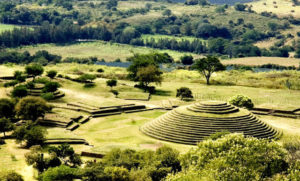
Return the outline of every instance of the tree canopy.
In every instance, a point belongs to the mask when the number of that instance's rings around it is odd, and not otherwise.
[[[45,100],[39,97],[26,97],[24,98],[23,98],[17,103],[16,108],[16,112],[18,116],[24,119],[35,121],[40,117],[42,117],[46,114],[45,113],[51,110],[51,106],[47,104]]]
[[[25,68],[25,72],[29,75],[34,77],[35,78],[37,76],[42,75],[42,74],[44,71],[43,67],[39,64],[30,64],[32,65],[27,65]]]
[[[200,72],[204,77],[205,75],[207,85],[211,84],[210,83],[210,78],[213,73],[217,71],[224,70],[225,70],[225,68],[221,63],[217,57],[211,56],[206,56],[208,57],[197,59],[195,62],[193,66],[193,70],[194,69]]]

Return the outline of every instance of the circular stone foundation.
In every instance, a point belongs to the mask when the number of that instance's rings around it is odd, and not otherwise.
[[[251,113],[245,109],[238,108],[225,102],[215,101],[198,102],[188,106],[183,106],[170,111],[154,120],[147,123],[141,127],[141,131],[145,134],[149,136],[160,140],[190,145],[194,145],[201,141],[212,134],[222,131],[237,132],[242,133],[247,136],[251,136],[259,138],[275,138],[279,133],[274,129],[258,119]]]

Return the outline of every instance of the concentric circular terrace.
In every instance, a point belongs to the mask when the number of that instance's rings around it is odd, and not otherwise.
[[[205,102],[196,103],[192,105],[179,107],[142,126],[140,131],[151,137],[161,140],[184,144],[194,145],[201,141],[212,134],[217,132],[226,130],[230,132],[240,132],[247,136],[251,136],[259,138],[273,138],[277,136],[278,132],[257,118],[247,110],[235,107],[225,102],[213,101]]]

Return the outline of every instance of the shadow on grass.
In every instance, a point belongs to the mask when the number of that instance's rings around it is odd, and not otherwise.
[[[157,89],[153,95],[166,96],[171,96],[171,91],[164,91],[166,90]]]

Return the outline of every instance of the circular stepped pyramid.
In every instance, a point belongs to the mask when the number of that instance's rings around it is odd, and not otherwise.
[[[251,136],[259,138],[275,138],[278,134],[278,132],[257,118],[247,110],[238,108],[224,102],[211,101],[205,102],[196,103],[192,105],[179,107],[142,126],[141,131],[145,134],[151,137],[162,140],[172,142],[184,144],[194,145],[211,135],[219,131],[240,132],[247,136]]]

